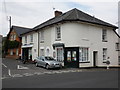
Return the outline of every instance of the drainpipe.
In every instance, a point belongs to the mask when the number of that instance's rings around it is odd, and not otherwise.
[[[39,37],[39,30],[38,33],[38,58],[39,56],[39,46],[40,42]]]

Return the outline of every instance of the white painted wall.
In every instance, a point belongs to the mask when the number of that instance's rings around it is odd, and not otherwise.
[[[83,63],[79,65],[81,66],[85,66],[87,65],[92,66],[93,62],[92,64],[93,56],[92,58],[93,54],[92,56],[93,51],[98,51],[98,66],[103,66],[107,64],[103,63],[102,49],[105,48],[109,49],[108,50],[108,56],[110,57],[111,61],[111,65],[118,65],[118,53],[115,49],[115,43],[118,42],[118,38],[116,34],[109,28],[107,28],[107,34],[108,42],[102,42],[102,28],[97,26],[93,26],[85,24],[79,23],[66,23],[61,26],[62,28],[61,27],[62,33],[62,40],[60,41],[65,42],[65,47],[89,47],[90,49],[89,55],[90,57],[90,63]]]
[[[30,39],[30,35],[33,34],[33,40],[32,44],[33,42],[32,53],[32,60],[34,60],[38,55],[38,33],[34,32],[35,33],[29,33],[22,36],[22,45],[26,44],[30,44],[31,43]],[[25,36],[27,36],[27,43],[25,43]]]
[[[51,35],[52,27],[50,27],[48,28],[43,29],[44,31],[44,43],[40,43],[39,46],[39,51],[40,53],[40,48],[44,48],[45,54],[46,57],[47,53],[46,51],[48,47],[50,51],[49,52],[49,56],[54,56],[52,55],[53,51],[53,50],[51,42],[51,37],[52,33]],[[41,31],[43,30],[39,30],[39,34]],[[39,57],[41,55],[39,52]]]

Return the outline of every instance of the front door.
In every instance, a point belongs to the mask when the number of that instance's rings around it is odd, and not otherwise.
[[[79,47],[66,47],[64,53],[64,63],[65,67],[79,68]]]
[[[93,51],[93,67],[94,67],[98,66],[96,65],[97,59],[97,54],[98,52],[97,51]]]

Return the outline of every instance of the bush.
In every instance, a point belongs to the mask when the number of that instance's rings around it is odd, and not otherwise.
[[[17,48],[20,46],[20,42],[19,42],[15,40],[16,41],[8,41],[8,49],[12,49]]]

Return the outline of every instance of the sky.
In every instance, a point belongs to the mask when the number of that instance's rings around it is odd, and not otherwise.
[[[112,24],[118,26],[118,1],[120,0],[0,0],[0,34],[3,34],[1,35],[5,36],[8,34],[9,30],[9,16],[11,16],[12,20],[12,25],[20,26],[30,28],[32,28],[44,22],[49,19],[54,17],[54,11],[57,10],[62,11],[63,13],[68,11],[74,8],[76,8],[95,17]],[[54,8],[56,9],[53,9]]]

